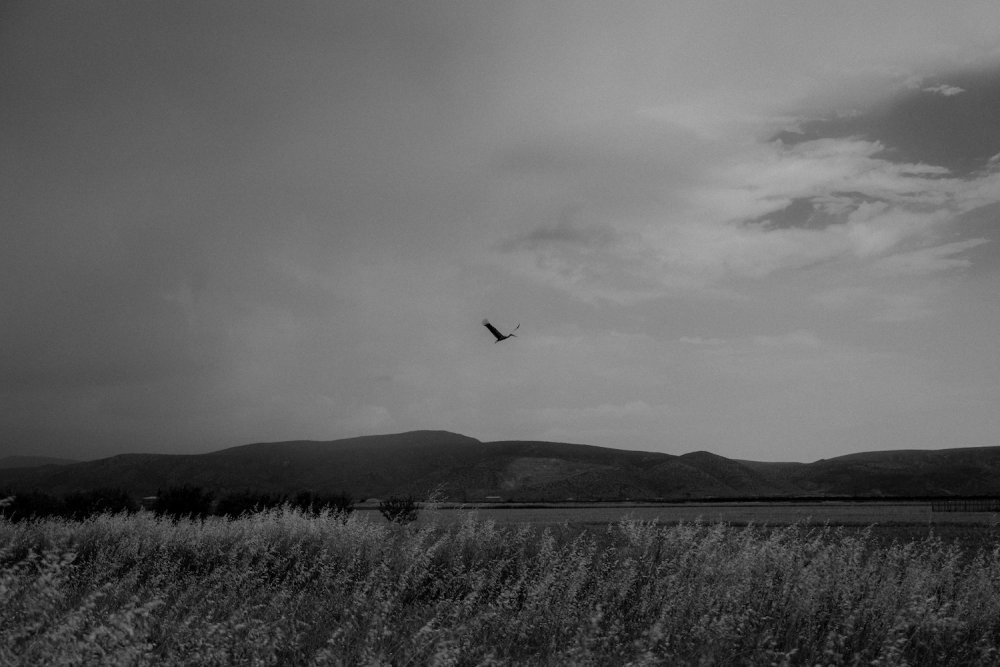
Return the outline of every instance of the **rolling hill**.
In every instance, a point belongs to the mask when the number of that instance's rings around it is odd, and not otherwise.
[[[0,469],[28,468],[49,465],[64,465],[79,462],[75,460],[40,456],[9,456],[0,458]]]
[[[530,441],[485,442],[446,431],[417,431],[390,435],[368,436],[332,441],[298,441],[250,444],[198,455],[128,454],[79,463],[0,469],[0,490],[62,493],[104,487],[122,488],[139,497],[170,486],[192,484],[222,493],[249,489],[274,493],[292,493],[302,490],[347,493],[358,499],[408,493],[421,498],[439,488],[448,500],[474,501],[497,497],[515,501],[736,498],[818,496],[871,496],[890,497],[1000,494],[1000,447],[870,452],[805,463],[777,463],[734,460],[704,451],[680,455],[624,450],[576,444]]]

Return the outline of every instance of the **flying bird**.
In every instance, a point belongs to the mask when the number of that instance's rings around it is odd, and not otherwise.
[[[513,332],[519,328],[519,322],[511,333],[504,335],[489,322],[488,319],[483,319],[482,323],[493,335],[496,339],[495,343],[497,343],[511,337],[517,337]]]

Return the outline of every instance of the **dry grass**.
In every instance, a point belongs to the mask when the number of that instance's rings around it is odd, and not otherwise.
[[[653,522],[623,521],[600,531],[499,525],[470,517],[458,524],[389,525],[356,518],[312,517],[287,509],[238,519],[172,523],[147,514],[97,517],[82,523],[51,521],[0,524],[0,664],[401,665],[572,664],[866,664],[987,665],[1000,660],[1000,545],[970,553],[937,538],[883,545],[866,532],[794,525],[773,530],[696,522],[663,527]]]

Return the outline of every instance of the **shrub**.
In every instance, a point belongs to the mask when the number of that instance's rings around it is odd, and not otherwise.
[[[153,511],[159,516],[167,515],[175,520],[185,518],[203,518],[210,514],[213,496],[212,492],[203,490],[199,487],[185,485],[178,487],[171,487],[164,491],[158,491],[157,497],[152,506]]]
[[[228,517],[235,518],[247,513],[258,512],[279,507],[284,501],[284,496],[248,491],[229,493],[218,500],[215,509],[215,514]]]
[[[80,520],[94,514],[107,513],[133,513],[138,511],[138,504],[125,490],[105,488],[69,494],[64,497],[62,510],[63,514],[69,518]]]
[[[379,502],[379,512],[388,520],[395,523],[408,523],[416,520],[419,511],[419,507],[412,496],[393,496],[386,500]]]
[[[52,495],[35,491],[3,497],[4,504],[0,506],[0,515],[14,522],[27,519],[44,518],[59,516],[64,512],[64,506],[60,499]]]
[[[296,495],[291,502],[292,506],[305,512],[318,515],[323,509],[338,514],[348,514],[354,510],[354,500],[347,494],[320,494],[309,491],[303,491]]]

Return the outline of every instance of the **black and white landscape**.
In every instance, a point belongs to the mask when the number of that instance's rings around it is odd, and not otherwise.
[[[996,0],[620,0],[75,1],[27,0],[0,6],[0,665],[998,665],[1000,649],[1000,7]]]

